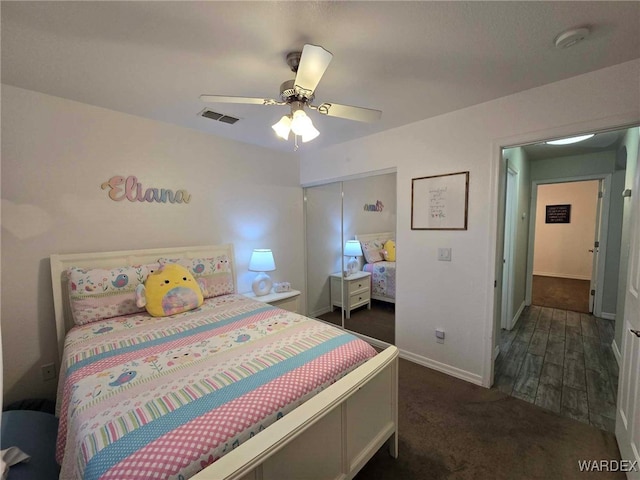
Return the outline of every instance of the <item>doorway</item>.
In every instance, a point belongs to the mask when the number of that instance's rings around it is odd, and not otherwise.
[[[611,192],[623,191],[626,164],[617,165],[622,138],[628,138],[626,129],[616,132],[605,132],[613,141],[600,140],[600,145],[607,144],[609,149],[591,150],[585,147],[573,149],[545,158],[543,150],[550,148],[540,144],[504,149],[501,172],[503,205],[501,209],[503,236],[513,235],[514,249],[505,237],[499,239],[498,258],[505,261],[495,269],[500,273],[496,298],[496,360],[494,364],[494,388],[560,414],[608,431],[615,430],[615,412],[619,367],[615,352],[615,300],[600,297],[607,288],[614,299],[618,292],[617,283],[620,258],[620,236],[612,235],[614,228],[621,229],[622,221],[607,229],[607,221],[623,206],[606,197]],[[555,269],[534,268],[534,255],[539,245],[534,246],[536,231],[536,217],[541,215],[545,224],[548,206],[555,207],[556,223],[546,224],[557,229],[575,224],[579,212],[576,202],[558,197],[545,200],[540,208],[536,208],[539,194],[549,185],[556,183],[577,185],[579,181],[592,181],[596,186],[592,211],[590,233],[582,235],[585,244],[579,248],[586,257],[586,273],[579,274],[585,293],[583,297],[584,311],[550,306],[541,306],[532,301],[534,273],[546,273],[549,278],[557,278],[560,260],[566,260],[566,252],[551,262]],[[513,162],[518,171],[518,196],[508,194],[512,177],[508,171]],[[513,284],[508,278],[509,272],[506,266],[511,250],[515,253],[513,264],[517,266]],[[595,233],[598,229],[611,239],[617,258]],[[504,309],[517,312],[509,331]],[[594,289],[593,311],[601,316],[589,315],[589,296]],[[597,198],[598,184],[604,193],[598,210]],[[551,243],[552,254],[565,238]],[[602,281],[604,266],[609,272],[606,283]],[[513,215],[509,202],[516,204],[517,215]],[[514,218],[516,223],[515,233],[509,221]],[[595,241],[600,241],[600,249],[596,250]]]
[[[533,253],[531,288],[531,304],[543,307],[549,307],[584,313],[592,313],[597,303],[600,312],[601,301],[595,302],[596,298],[602,299],[602,292],[597,292],[598,280],[600,242],[603,241],[602,248],[606,249],[606,233],[608,225],[608,217],[602,221],[603,179],[546,183],[534,185],[532,200],[533,242]]]

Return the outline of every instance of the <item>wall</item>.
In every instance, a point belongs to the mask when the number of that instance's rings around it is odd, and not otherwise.
[[[344,193],[343,218],[344,240],[353,239],[356,234],[362,234],[382,232],[394,232],[396,228],[396,173],[391,173],[344,181],[343,186]],[[379,200],[384,206],[381,212],[363,210],[365,204],[374,204]]]
[[[533,274],[537,275],[587,280],[591,280],[593,256],[588,250],[593,248],[593,243],[595,236],[598,188],[598,181],[577,182],[539,185],[537,191],[537,205],[536,212]],[[546,223],[546,206],[570,204],[570,223]]]
[[[625,197],[623,200],[623,212],[622,229],[620,249],[620,264],[618,282],[618,291],[616,309],[616,320],[622,320],[624,317],[624,311],[628,270],[630,237],[631,211],[631,197]],[[639,155],[640,131],[640,127],[636,127],[628,130],[628,131],[617,154],[618,164],[624,163],[626,167],[625,179],[623,189],[632,189],[636,170],[640,161]],[[616,321],[614,338],[615,344],[614,350],[619,360],[619,349],[622,344],[622,333],[624,321]],[[632,194],[638,194],[632,190]]]
[[[274,281],[289,280],[295,288],[303,285],[303,210],[297,158],[292,154],[282,154],[170,125],[12,87],[2,85],[2,274],[1,310],[3,343],[5,403],[24,397],[54,397],[56,382],[41,382],[40,365],[57,361],[49,260],[49,254],[225,243],[235,243],[239,291],[249,291],[254,274],[246,269],[252,248],[266,247],[273,249],[277,270],[271,275]],[[112,201],[100,185],[114,175],[135,175],[145,187],[185,189],[193,196],[189,204],[170,204]]]
[[[301,183],[309,183],[395,167],[397,171],[397,241],[402,247],[402,255],[398,255],[396,342],[404,357],[476,383],[489,385],[491,381],[493,350],[494,286],[496,267],[498,181],[501,147],[534,142],[542,139],[637,122],[640,118],[640,101],[637,81],[640,75],[640,61],[636,60],[457,111],[349,142],[312,152],[303,152],[301,159]],[[414,231],[410,229],[411,195],[411,178],[466,170],[470,172],[468,227],[467,231]],[[437,262],[437,247],[452,247],[452,262]],[[445,344],[437,344],[434,332],[440,326],[446,331]]]

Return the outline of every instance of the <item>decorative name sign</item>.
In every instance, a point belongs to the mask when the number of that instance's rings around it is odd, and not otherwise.
[[[180,190],[174,191],[169,189],[149,188],[143,189],[142,185],[135,176],[130,176],[126,177],[120,176],[113,176],[106,182],[101,185],[101,189],[109,189],[108,196],[115,201],[122,201],[126,199],[131,202],[139,201],[137,202],[180,203],[190,203],[191,195],[185,190]]]
[[[364,211],[378,212],[382,212],[382,211],[384,207],[383,203],[379,200],[377,200],[375,204],[365,204],[364,207]]]
[[[564,204],[562,205],[547,205],[546,208],[545,223],[570,223],[571,204]]]

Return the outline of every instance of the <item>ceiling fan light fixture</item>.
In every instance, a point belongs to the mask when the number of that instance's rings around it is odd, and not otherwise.
[[[594,136],[594,134],[587,134],[583,135],[554,140],[545,142],[548,144],[553,145],[566,145],[580,142],[588,139]]]
[[[307,131],[302,135],[302,139],[303,143],[309,142],[319,136],[320,132],[311,124]]]
[[[279,120],[276,124],[272,125],[272,129],[275,131],[276,135],[284,140],[288,140],[291,128],[292,121],[290,116],[286,115]]]
[[[291,125],[291,129],[296,136],[301,136],[303,142],[307,142],[313,140],[319,135],[319,131],[314,127],[312,122],[303,109],[301,108],[293,110]]]

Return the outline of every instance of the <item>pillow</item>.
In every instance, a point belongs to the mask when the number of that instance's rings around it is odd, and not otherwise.
[[[81,325],[113,317],[144,311],[144,308],[137,307],[135,293],[136,287],[144,282],[149,274],[159,268],[159,264],[149,264],[151,265],[117,267],[112,269],[87,269],[72,267],[67,270],[70,306],[75,325]]]
[[[396,260],[396,246],[394,241],[393,240],[389,240],[384,244],[383,249],[383,255],[385,260],[391,262],[395,262]]]
[[[160,265],[171,264],[178,264],[183,266],[202,284],[204,298],[209,298],[236,292],[232,270],[232,264],[227,255],[222,255],[217,257],[190,259],[185,258],[177,259],[159,258]]]
[[[145,307],[148,313],[155,317],[162,317],[185,312],[200,307],[204,300],[201,287],[190,272],[184,267],[178,264],[167,264],[160,267],[158,271],[149,274],[144,284],[138,285],[136,289],[136,306]]]
[[[374,263],[384,260],[382,252],[383,248],[383,243],[380,239],[368,240],[370,241],[361,242],[361,245],[365,259],[366,259],[367,263]]]

